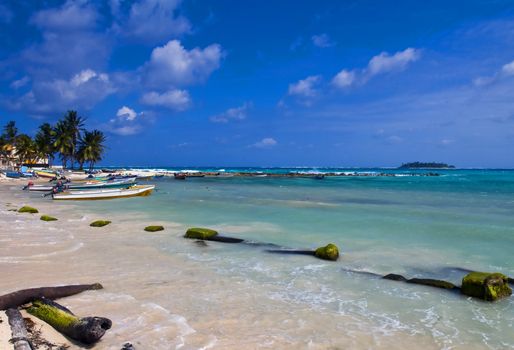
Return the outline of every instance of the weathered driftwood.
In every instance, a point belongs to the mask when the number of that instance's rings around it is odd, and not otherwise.
[[[13,344],[14,350],[31,350],[32,347],[28,339],[28,333],[25,324],[24,320],[19,310],[15,308],[11,308],[6,310],[6,314],[8,318],[11,329],[12,337],[10,341]]]
[[[85,317],[79,318],[72,313],[66,308],[54,302],[43,299],[34,300],[31,306],[27,308],[27,312],[34,316],[39,318],[47,323],[61,333],[70,338],[86,344],[93,344],[100,340],[107,330],[111,328],[112,324],[111,320],[101,317]]]
[[[72,285],[52,287],[31,288],[14,292],[0,296],[0,310],[5,310],[9,308],[15,308],[39,298],[55,299],[69,296],[89,290],[97,290],[103,288],[101,284],[97,283],[93,284],[77,285]]]

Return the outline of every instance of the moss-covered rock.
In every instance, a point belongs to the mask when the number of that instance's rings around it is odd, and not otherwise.
[[[218,235],[218,232],[214,230],[206,228],[200,228],[194,227],[196,228],[189,228],[186,232],[184,236],[185,238],[196,239],[207,240]]]
[[[339,255],[339,251],[336,245],[335,245],[331,243],[327,245],[326,246],[317,248],[315,251],[315,256],[321,259],[335,261],[338,259]]]
[[[96,220],[89,225],[92,227],[102,227],[107,225],[111,223],[111,221],[105,220]]]
[[[58,219],[54,217],[47,215],[42,215],[40,218],[40,220],[45,221],[57,221]]]
[[[489,301],[494,301],[512,295],[512,290],[508,284],[508,277],[500,273],[475,272],[471,272],[463,278],[462,283],[461,292],[466,295]]]
[[[164,227],[159,225],[152,225],[144,228],[145,231],[150,232],[155,232],[164,230]]]
[[[38,213],[38,210],[35,208],[28,206],[24,206],[19,209],[18,210],[19,213],[29,213],[33,214]]]
[[[449,282],[443,280],[431,279],[415,278],[413,278],[406,281],[407,283],[418,284],[428,286],[445,289],[453,289],[457,288],[455,285]]]

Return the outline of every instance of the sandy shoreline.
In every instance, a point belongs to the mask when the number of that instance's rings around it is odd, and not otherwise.
[[[20,190],[25,182],[9,180],[0,184],[1,205],[0,216],[0,272],[3,276],[0,294],[30,287],[99,282],[104,285],[105,290],[88,292],[59,300],[63,304],[80,316],[96,315],[111,318],[114,324],[95,349],[120,349],[123,343],[130,342],[138,349],[180,348],[185,349],[249,349],[266,348],[273,349],[384,348],[434,349],[439,348],[431,337],[397,330],[375,333],[362,328],[361,321],[350,315],[339,315],[328,312],[318,312],[302,304],[293,304],[269,296],[281,292],[274,286],[258,286],[257,282],[240,277],[220,276],[210,267],[208,255],[200,255],[200,259],[191,259],[188,252],[192,245],[181,238],[186,227],[179,223],[149,221],[143,213],[127,215],[108,213],[102,216],[84,211],[79,204],[57,205],[50,200],[43,200]],[[39,221],[39,214],[21,214],[7,209],[19,208],[23,205],[33,205],[42,213],[60,218],[55,222]],[[159,233],[144,233],[143,226],[162,223],[167,229]],[[91,228],[88,223],[97,219],[109,219],[114,223],[103,228]],[[176,254],[163,254],[162,247],[172,245]]]

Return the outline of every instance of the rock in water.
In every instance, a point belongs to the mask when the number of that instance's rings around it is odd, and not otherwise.
[[[466,295],[482,299],[488,301],[494,301],[512,295],[512,290],[508,284],[508,277],[500,273],[472,272],[463,278],[462,283],[461,292]]]
[[[164,227],[162,226],[156,225],[152,225],[144,228],[145,231],[150,232],[155,232],[164,230]]]
[[[418,284],[428,286],[445,289],[456,289],[457,287],[453,284],[449,282],[443,280],[431,279],[413,278],[406,281],[408,283],[414,284]]]
[[[89,225],[92,227],[102,227],[107,225],[111,223],[111,221],[105,220],[98,220],[93,222]]]
[[[45,221],[57,221],[58,219],[54,217],[46,215],[42,215],[40,218],[40,220]]]
[[[388,274],[382,277],[384,279],[396,281],[401,281],[406,282],[407,280],[404,276],[397,274]]]
[[[20,213],[29,213],[33,214],[38,213],[38,210],[35,208],[28,206],[24,206],[17,211]]]
[[[207,240],[218,235],[218,232],[214,230],[206,228],[189,228],[183,237],[187,238],[196,239]]]
[[[315,256],[321,259],[335,261],[337,260],[339,256],[339,252],[337,246],[331,243],[327,245],[326,246],[317,248],[315,251]]]

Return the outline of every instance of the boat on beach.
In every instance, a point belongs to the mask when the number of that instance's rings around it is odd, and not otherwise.
[[[58,193],[54,193],[51,197],[55,200],[99,200],[143,196],[149,196],[156,186],[152,185],[135,185],[127,188],[102,189],[90,190],[70,190]]]
[[[57,174],[53,172],[44,171],[40,170],[35,170],[34,172],[37,176],[45,178],[53,178],[57,176]]]
[[[61,185],[67,189],[74,190],[96,189],[107,188],[126,187],[135,184],[136,178],[128,178],[124,179],[102,182],[103,181],[92,181],[81,183],[65,183]],[[32,185],[29,183],[25,188],[30,191],[43,192],[49,192],[58,187],[58,184],[40,185]]]

